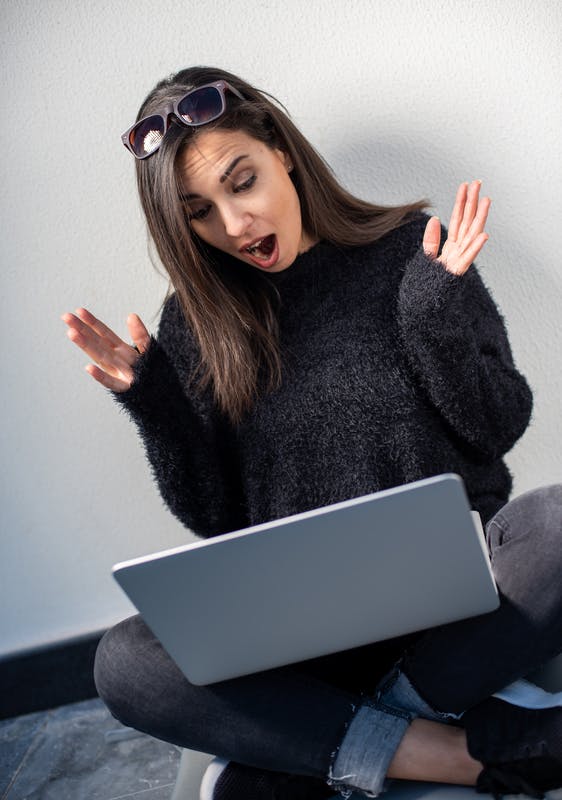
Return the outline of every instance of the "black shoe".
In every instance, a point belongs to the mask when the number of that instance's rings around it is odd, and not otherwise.
[[[216,758],[211,763],[204,774],[201,785],[200,800],[326,800],[335,796],[337,792],[320,779],[304,776],[256,769],[234,762]]]
[[[524,793],[534,798],[543,798],[545,791],[562,787],[562,708],[530,709],[517,706],[495,698],[490,698],[467,712],[461,720],[466,731],[468,750],[472,757],[483,763],[484,767],[478,778],[477,791],[482,793],[487,792],[500,799],[504,794]]]

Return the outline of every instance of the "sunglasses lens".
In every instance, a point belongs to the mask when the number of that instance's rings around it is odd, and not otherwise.
[[[140,121],[138,125],[132,130],[129,136],[130,143],[137,157],[143,157],[148,155],[158,148],[163,138],[165,132],[163,117],[156,115]]]
[[[204,87],[189,94],[178,104],[178,113],[185,122],[192,125],[199,125],[210,121],[220,116],[223,111],[223,99],[219,90],[215,87]]]

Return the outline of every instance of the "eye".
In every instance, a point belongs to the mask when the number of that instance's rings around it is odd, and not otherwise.
[[[189,214],[189,220],[204,220],[208,215],[210,211],[210,206],[206,206],[196,211]]]
[[[233,187],[233,193],[238,193],[238,192],[247,190],[251,188],[255,182],[257,176],[254,174],[249,177],[246,181]]]

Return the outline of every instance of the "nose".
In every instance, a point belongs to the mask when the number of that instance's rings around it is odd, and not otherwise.
[[[228,203],[223,206],[220,211],[225,231],[228,236],[235,239],[241,238],[252,222],[252,218],[251,214],[237,203]]]

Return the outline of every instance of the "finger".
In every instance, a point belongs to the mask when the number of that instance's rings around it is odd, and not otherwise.
[[[479,233],[483,232],[486,224],[491,203],[491,199],[488,197],[482,197],[479,202],[476,215],[467,233],[467,238],[474,239]]]
[[[69,313],[62,316],[62,318],[74,332],[68,331],[69,338],[83,350],[91,358],[102,366],[104,370],[112,372],[128,367],[134,364],[138,357],[138,353],[129,345],[120,338],[109,328],[86,309],[78,308],[75,315]]]
[[[462,241],[470,227],[474,219],[478,205],[479,191],[480,191],[481,181],[473,181],[468,188],[467,197],[463,215],[457,237],[457,241]]]
[[[118,347],[126,343],[111,330],[111,329],[98,319],[85,308],[77,308],[76,313],[77,317],[100,336],[106,338],[113,347]]]
[[[132,340],[140,353],[144,353],[148,347],[150,342],[150,334],[142,321],[137,314],[131,313],[127,318],[127,324]]]
[[[66,313],[60,317],[68,326],[67,334],[69,338],[92,358],[98,358],[99,354],[105,350],[107,355],[117,352],[112,344],[105,338],[97,333],[92,326],[82,321],[76,314]]]
[[[139,357],[132,348],[129,348],[132,356],[131,361],[124,359],[116,350],[111,347],[101,338],[87,329],[85,330],[79,330],[75,327],[69,327],[67,334],[70,340],[82,349],[86,354],[90,358],[102,367],[104,371],[114,374],[129,370],[131,365]]]
[[[448,236],[452,241],[456,241],[459,229],[463,216],[467,196],[468,184],[465,182],[460,184],[456,195],[455,202],[449,223]]]
[[[65,313],[60,317],[68,325],[67,334],[71,340],[83,349],[88,346],[100,341],[100,337],[92,329],[73,314],[69,313]]]
[[[439,250],[441,235],[441,229],[439,217],[431,217],[426,226],[422,244],[423,249],[427,257],[433,260],[437,257]]]
[[[130,382],[110,375],[95,365],[93,364],[88,364],[85,369],[98,383],[111,390],[117,392],[122,392],[128,390],[131,384]]]
[[[87,334],[91,329],[74,314],[68,312],[60,316],[61,320],[65,322],[69,327],[73,328],[79,332],[84,332],[82,333]]]
[[[455,265],[451,268],[447,267],[447,269],[457,275],[461,275],[464,274],[475,260],[489,238],[488,234],[484,232],[477,236],[467,249],[455,260]]]

